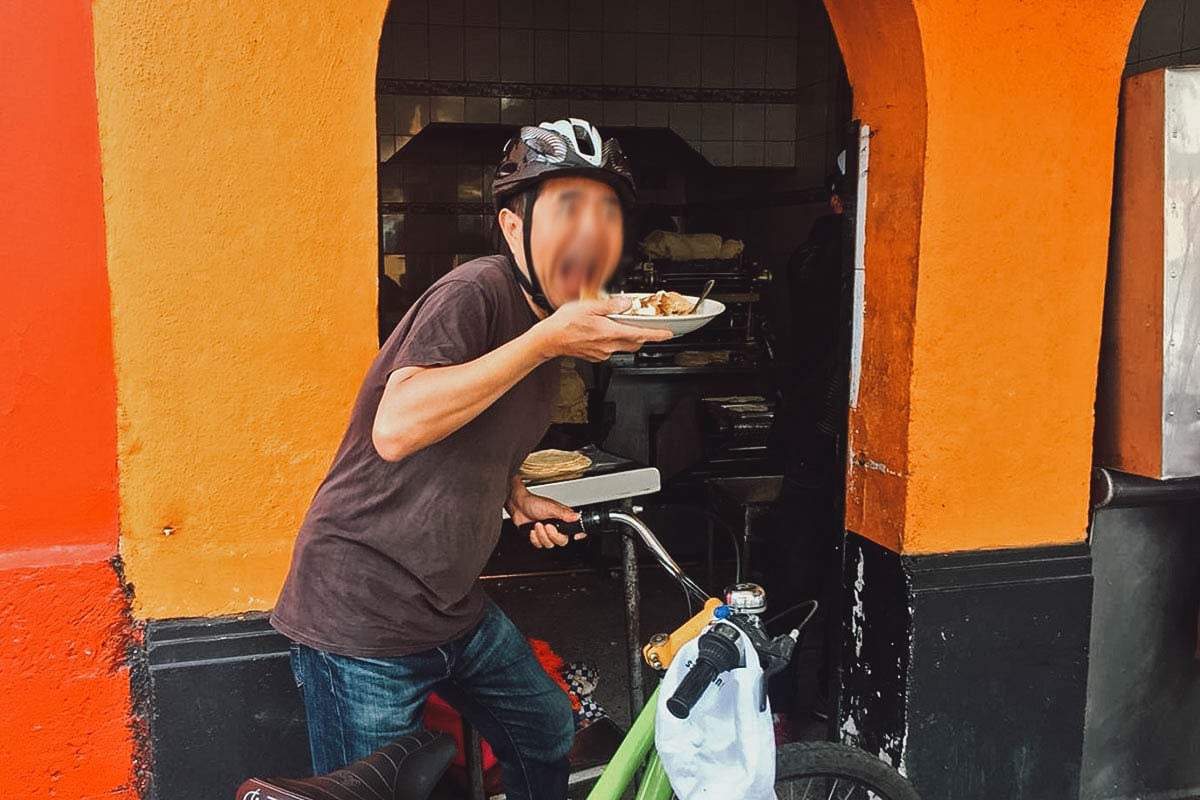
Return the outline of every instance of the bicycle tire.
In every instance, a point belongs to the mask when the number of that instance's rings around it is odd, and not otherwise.
[[[779,800],[790,800],[788,794],[779,794],[780,785],[789,782],[799,782],[805,779],[846,780],[852,782],[849,797],[874,797],[880,800],[921,800],[909,782],[899,772],[883,761],[852,746],[830,742],[797,742],[781,745],[777,749],[776,789]],[[854,794],[854,784],[865,790],[862,795]]]

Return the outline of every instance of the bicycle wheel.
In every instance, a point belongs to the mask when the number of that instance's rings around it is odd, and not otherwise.
[[[779,800],[921,800],[914,789],[902,775],[883,761],[851,746],[828,742],[796,742],[777,747],[776,795]]]

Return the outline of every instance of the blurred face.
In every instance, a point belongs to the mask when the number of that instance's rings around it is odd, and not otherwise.
[[[534,206],[531,248],[534,267],[543,290],[552,305],[557,307],[581,297],[592,297],[610,279],[618,264],[623,244],[623,216],[619,200],[612,188],[601,182],[581,177],[551,178],[544,182]],[[500,213],[500,224],[510,248],[520,258],[523,253],[522,220],[518,214],[504,208]]]

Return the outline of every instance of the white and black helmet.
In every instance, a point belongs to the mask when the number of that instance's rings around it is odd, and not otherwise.
[[[569,118],[521,128],[519,135],[506,144],[492,184],[493,197],[498,208],[514,196],[550,177],[578,175],[599,180],[611,186],[626,206],[631,206],[636,198],[636,188],[633,176],[619,144],[615,139],[602,140],[596,128],[585,119]]]
[[[493,200],[498,211],[516,196],[523,195],[523,244],[528,276],[517,267],[514,258],[511,263],[515,277],[537,305],[548,312],[555,310],[542,289],[532,262],[531,238],[533,206],[538,184],[552,177],[582,176],[603,182],[614,190],[626,211],[636,201],[636,187],[632,173],[619,144],[614,138],[603,142],[595,126],[583,119],[569,118],[534,126],[523,126],[517,136],[507,142],[492,184]]]

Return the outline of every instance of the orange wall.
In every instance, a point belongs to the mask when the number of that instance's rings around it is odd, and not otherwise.
[[[1155,477],[1163,475],[1163,359],[1146,355],[1163,353],[1166,232],[1165,198],[1166,146],[1166,72],[1159,70],[1130,77],[1123,83],[1117,182],[1119,188],[1114,201],[1114,224],[1108,294],[1110,303],[1103,331],[1107,346],[1104,380],[1100,384],[1097,401],[1098,424],[1096,440],[1097,462],[1131,473]]]
[[[4,707],[0,715],[0,797],[135,798],[134,741],[128,668],[123,663],[133,633],[118,575],[109,561],[117,551],[117,496],[115,400],[104,248],[90,13],[85,2],[7,3],[0,10],[0,245],[0,448],[0,618],[0,678]]]
[[[375,240],[374,71],[384,0],[357,0],[314,11],[311,2],[176,2],[168,14],[153,0],[97,0],[95,39],[119,414],[122,548],[141,617],[218,614],[270,607],[283,576],[296,526],[338,440],[356,384],[373,351]],[[1013,7],[928,0],[827,0],[855,88],[856,114],[874,129],[867,225],[867,322],[860,401],[851,418],[850,526],[892,548],[916,551],[1033,544],[1081,538],[1083,532],[1117,80],[1138,3],[1128,0],[1096,12],[1089,4],[1042,0]]]
[[[98,94],[120,422],[121,546],[139,617],[166,617],[230,613],[273,606],[301,517],[338,444],[359,381],[376,348],[376,211],[375,65],[386,0],[328,3],[195,0],[164,5],[156,0],[98,0],[94,6]]]
[[[868,279],[865,288],[864,342],[859,399],[849,418],[849,448],[854,465],[847,482],[847,527],[898,551],[905,526],[908,467],[909,384],[911,375],[912,313],[915,302],[925,148],[926,96],[920,32],[910,0],[826,0],[827,9],[836,32],[854,92],[854,115],[871,129],[865,244]]]
[[[894,549],[921,553],[1079,541],[1085,534],[1096,372],[1107,246],[1118,85],[1140,0],[1100,4],[1054,0],[1019,3],[826,0],[855,90],[855,114],[877,132],[871,143],[866,242],[866,318],[860,406],[851,413],[848,527]]]
[[[64,556],[41,550],[46,560],[25,559],[22,567],[0,569],[0,612],[4,636],[0,646],[0,685],[3,689],[4,710],[0,717],[0,798],[53,797],[74,800],[135,800],[139,797],[137,747],[142,723],[131,716],[130,671],[125,661],[127,651],[136,641],[121,583],[109,562],[80,559],[75,553]]]
[[[915,306],[905,550],[921,552],[1030,545],[1082,540],[1086,531],[1094,405],[1110,215],[1118,96],[1125,55],[1142,0],[1048,0],[1020,3],[958,1],[915,3],[922,32],[929,108],[917,302]]]

